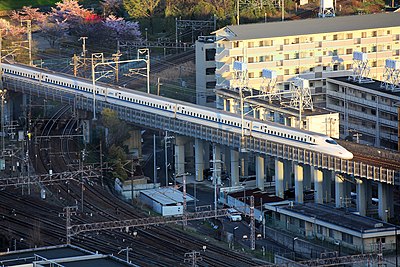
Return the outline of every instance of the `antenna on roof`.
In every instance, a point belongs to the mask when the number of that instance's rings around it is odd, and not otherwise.
[[[368,78],[369,72],[370,72],[370,68],[368,65],[368,59],[367,54],[362,52],[357,51],[353,51],[353,71],[352,75],[348,77],[348,80],[353,81],[360,83],[368,83],[373,82],[371,78]]]
[[[385,64],[385,71],[383,76],[383,80],[381,83],[380,87],[394,92],[400,90],[400,61],[398,61],[390,59],[386,59]]]
[[[318,16],[322,18],[329,17],[335,17],[335,7],[333,1],[334,0],[320,0],[320,7],[319,11]]]

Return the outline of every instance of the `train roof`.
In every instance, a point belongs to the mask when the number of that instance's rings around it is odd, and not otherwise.
[[[161,101],[172,102],[176,104],[184,105],[192,107],[197,108],[201,107],[202,110],[206,110],[210,112],[214,112],[231,116],[241,119],[241,115],[217,109],[199,105],[188,102],[183,101],[156,95],[151,95],[151,98],[161,100]],[[12,64],[3,63],[3,65],[15,65],[34,70],[39,70],[47,73],[56,75],[61,76],[68,79],[73,79],[77,80],[91,84],[92,80],[80,77],[76,77],[72,75],[63,73],[56,72],[54,71],[36,67],[34,67],[18,63]],[[255,121],[259,123],[266,124],[271,126],[283,128],[287,130],[294,131],[302,132],[305,134],[309,134],[321,136],[327,136],[322,134],[305,130],[300,129],[269,121],[265,121],[255,118],[248,116],[244,116],[248,120]],[[150,96],[147,93],[128,88],[101,82],[96,82],[96,84],[115,89],[128,93],[134,93],[146,97]]]

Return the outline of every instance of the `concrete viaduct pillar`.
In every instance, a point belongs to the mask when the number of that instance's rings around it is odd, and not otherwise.
[[[315,203],[322,204],[323,204],[324,195],[323,184],[323,173],[322,171],[318,169],[314,169],[314,187],[315,193],[314,197]]]
[[[260,190],[264,191],[264,187],[265,169],[265,163],[264,158],[262,155],[258,154],[257,156],[256,154],[256,185]]]
[[[230,171],[231,177],[230,175],[231,181],[231,186],[238,186],[239,184],[239,167],[238,169],[239,163],[239,151],[238,151],[231,149],[230,152]]]
[[[294,163],[294,171],[295,189],[295,201],[298,203],[302,203],[304,202],[303,187],[304,177],[303,170],[303,166],[299,165],[296,161],[296,163]]]
[[[181,136],[176,136],[175,141],[175,156],[174,154],[175,160],[175,175],[177,174],[181,174],[185,173],[185,146],[186,138]]]
[[[204,164],[204,141],[200,139],[196,138],[195,141],[195,177],[196,181],[203,181],[204,177],[203,178]]]
[[[356,179],[357,185],[357,209],[360,215],[362,216],[366,216],[367,206],[366,198],[367,194],[366,186],[367,184],[364,180],[360,179]]]
[[[389,206],[388,205],[388,198],[390,194],[390,185],[389,185],[385,183],[378,183],[378,197],[379,201],[378,206],[378,212],[379,216],[383,221],[387,222],[389,218],[393,215],[393,210],[390,210]]]
[[[275,158],[275,192],[276,196],[283,198],[284,198],[284,161],[277,158]]]
[[[336,208],[340,208],[344,206],[343,204],[344,202],[344,190],[345,186],[344,185],[345,181],[343,177],[341,175],[337,174],[335,174],[335,204]]]

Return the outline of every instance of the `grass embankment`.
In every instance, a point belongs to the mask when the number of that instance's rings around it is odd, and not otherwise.
[[[21,0],[15,1],[17,0],[1,0],[0,3],[0,11],[3,10],[9,10],[20,9],[24,6],[40,7],[45,6],[54,6],[56,2],[59,2],[59,0]]]

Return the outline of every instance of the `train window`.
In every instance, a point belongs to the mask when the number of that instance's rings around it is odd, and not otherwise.
[[[337,142],[331,139],[326,139],[325,141],[330,144],[338,145],[337,144]]]

